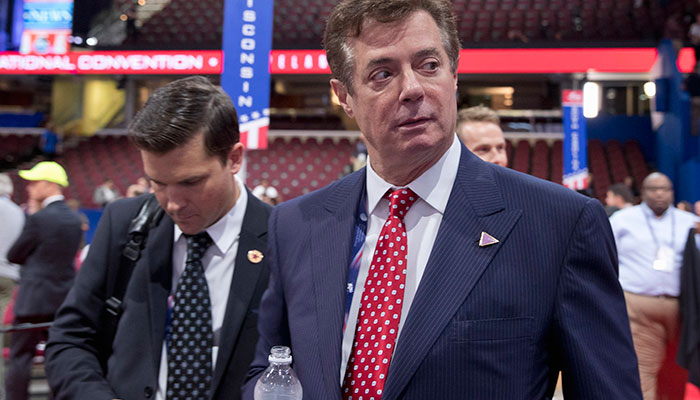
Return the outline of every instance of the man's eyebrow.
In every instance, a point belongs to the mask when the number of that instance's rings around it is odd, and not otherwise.
[[[439,56],[440,53],[438,49],[434,47],[423,49],[413,54],[412,58],[424,58],[432,56]],[[379,58],[371,59],[368,63],[365,69],[371,69],[379,65],[382,65],[390,63],[394,61],[394,58],[388,57],[381,57]]]
[[[394,59],[389,57],[383,57],[379,58],[371,59],[368,63],[365,69],[370,69],[375,67],[379,65],[382,65],[387,64],[393,61],[394,61]]]
[[[419,51],[414,54],[414,58],[424,58],[432,56],[439,56],[440,53],[438,49],[433,47],[434,48],[430,48],[424,49]]]

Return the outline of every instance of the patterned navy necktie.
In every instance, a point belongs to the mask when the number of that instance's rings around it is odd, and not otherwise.
[[[209,291],[201,259],[213,241],[205,231],[196,235],[185,235],[187,242],[187,256],[185,269],[179,280],[173,302],[172,317],[167,355],[168,367],[167,400],[191,400],[208,398],[212,379],[212,351],[213,340],[211,306]]]

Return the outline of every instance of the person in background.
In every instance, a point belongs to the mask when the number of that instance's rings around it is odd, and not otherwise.
[[[689,229],[696,224],[699,218],[691,213],[673,207],[673,187],[669,178],[662,173],[654,172],[647,176],[642,183],[642,204],[618,211],[609,218],[617,246],[619,262],[619,279],[624,291],[634,344],[638,359],[642,390],[645,400],[656,400],[658,375],[665,359],[667,348],[672,347],[671,354],[675,354],[674,344],[678,341],[680,319],[679,315],[680,273],[682,257]]]
[[[490,399],[526,400],[551,398],[561,369],[565,399],[640,399],[639,378],[623,295],[617,276],[615,244],[602,204],[558,185],[483,161],[462,145],[455,133],[457,117],[457,69],[460,46],[451,0],[343,0],[335,6],[328,19],[323,42],[332,74],[331,85],[345,113],[357,122],[369,154],[367,167],[315,192],[285,202],[272,209],[269,230],[270,283],[259,308],[259,342],[243,392],[244,400],[252,399],[255,384],[267,366],[271,346],[289,345],[306,400],[346,399]]]
[[[45,158],[49,160],[53,160],[58,152],[61,145],[60,137],[58,135],[55,131],[55,125],[50,121],[46,122],[44,131],[40,137],[40,149]]]
[[[693,207],[690,202],[683,200],[681,201],[680,201],[676,204],[676,208],[683,211],[690,212],[692,213],[693,211]]]
[[[633,199],[632,194],[628,187],[621,183],[617,183],[610,186],[607,191],[605,200],[606,212],[609,218],[615,212],[628,207],[633,206]]]
[[[136,197],[142,194],[150,192],[150,185],[145,177],[138,177],[137,182],[131,185],[127,188],[126,197],[129,198]]]
[[[80,218],[68,205],[64,199],[63,188],[68,187],[68,180],[64,169],[58,163],[47,161],[36,164],[32,169],[19,171],[19,176],[28,181],[27,187],[28,197],[41,205],[41,209],[27,217],[21,233],[7,252],[7,260],[20,265],[20,276],[17,295],[13,308],[15,325],[23,323],[41,323],[53,321],[54,314],[72,286],[75,274],[74,259],[78,251],[83,235]],[[45,331],[39,330],[13,332],[10,347],[10,356],[5,383],[6,383],[6,400],[23,400],[28,398],[28,388],[32,362],[37,344],[45,338]]]
[[[14,203],[11,199],[13,192],[13,184],[8,174],[4,173],[0,173],[0,221],[2,221],[2,229],[0,229],[0,315],[4,315],[5,309],[10,301],[15,283],[19,278],[19,265],[7,261],[7,252],[12,245],[21,233],[25,219],[25,215],[19,206]]]
[[[271,186],[267,179],[262,179],[261,183],[253,189],[253,194],[264,202],[274,206],[280,202],[280,196],[278,191],[275,187]]]
[[[695,202],[693,206],[694,210],[694,213],[698,216],[700,216],[700,200],[699,200]]]
[[[99,206],[104,207],[108,204],[116,200],[122,196],[119,191],[115,185],[112,179],[106,179],[103,183],[96,188],[93,195],[93,202]]]
[[[458,136],[468,149],[483,160],[500,166],[507,167],[508,161],[505,138],[500,126],[500,119],[497,113],[493,110],[482,105],[460,110],[458,114],[456,129]]]

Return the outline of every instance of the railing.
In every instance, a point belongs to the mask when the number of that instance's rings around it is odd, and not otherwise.
[[[6,373],[5,368],[5,359],[4,355],[5,343],[5,334],[8,333],[29,331],[38,330],[47,330],[52,324],[52,322],[46,322],[44,323],[38,323],[34,324],[30,323],[25,323],[16,325],[4,326],[0,326],[0,350],[4,352],[0,358],[0,398],[4,398],[5,382],[5,377]]]

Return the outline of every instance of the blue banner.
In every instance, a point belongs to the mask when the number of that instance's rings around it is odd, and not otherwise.
[[[579,90],[564,90],[562,103],[563,125],[564,134],[563,153],[564,166],[563,171],[563,184],[568,187],[576,190],[585,189],[589,186],[588,178],[587,155],[586,121],[583,115],[583,92]]]
[[[64,29],[68,30],[72,29],[73,6],[73,1],[69,1],[62,2],[33,2],[25,1],[23,15],[24,29],[39,30]]]
[[[267,148],[267,133],[269,125],[269,107],[270,85],[269,60],[272,43],[273,15],[273,0],[225,0],[223,36],[224,67],[221,77],[221,86],[230,95],[238,112],[241,135],[241,141],[247,149]]]

